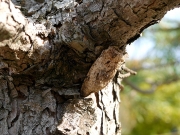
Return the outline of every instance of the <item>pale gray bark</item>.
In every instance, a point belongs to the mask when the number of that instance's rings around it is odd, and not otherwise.
[[[0,133],[3,135],[48,135],[53,134],[76,135],[115,135],[120,134],[121,129],[118,119],[120,98],[119,97],[119,90],[121,79],[117,79],[117,75],[112,79],[116,72],[116,67],[121,67],[124,63],[109,69],[114,69],[110,73],[113,75],[107,79],[102,79],[104,85],[96,90],[92,89],[88,86],[90,90],[89,96],[84,98],[80,96],[80,90],[85,92],[88,88],[81,89],[83,82],[86,77],[91,66],[101,53],[109,47],[118,48],[122,55],[126,55],[125,50],[126,45],[137,39],[143,30],[161,19],[167,11],[180,5],[180,0],[138,0],[134,1],[130,0],[84,0],[80,1],[70,0],[53,1],[45,0],[19,0],[21,1],[13,0],[12,4],[10,0],[0,0],[0,84]],[[102,76],[107,73],[100,72]]]

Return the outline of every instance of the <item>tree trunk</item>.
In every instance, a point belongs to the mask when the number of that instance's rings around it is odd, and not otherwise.
[[[118,135],[121,131],[121,127],[119,121],[119,109],[121,80],[128,75],[120,75],[119,79],[117,71],[122,72],[130,72],[126,74],[134,74],[133,72],[124,68],[124,58],[126,55],[125,46],[137,39],[142,31],[149,26],[158,22],[164,15],[167,11],[180,5],[180,0],[149,0],[145,1],[139,0],[134,1],[130,0],[125,1],[123,0],[63,0],[59,1],[53,0],[33,0],[29,1],[23,0],[19,1],[1,0],[0,3],[0,95],[0,133],[3,135],[53,135]]]

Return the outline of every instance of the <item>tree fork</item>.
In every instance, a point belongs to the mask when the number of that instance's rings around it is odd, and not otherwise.
[[[117,61],[123,57],[126,45],[136,40],[144,29],[157,22],[163,17],[166,12],[180,5],[180,0],[152,0],[144,1],[140,0],[136,1],[129,0],[125,1],[121,0],[113,1],[109,0],[79,1],[70,0],[56,1],[41,0],[31,1],[24,0],[20,1],[13,0],[12,4],[10,0],[0,0],[0,58],[1,58],[0,65],[0,133],[4,135],[12,134],[16,135],[20,134],[24,135],[39,134],[37,135],[61,134],[72,135],[79,134],[83,135],[88,134],[94,134],[115,135],[120,134],[119,113],[119,85],[112,79],[116,70],[116,65],[112,69],[111,76],[107,82],[102,87],[98,88],[98,92],[90,94],[91,91],[86,94],[87,98],[79,97],[81,87],[83,83],[88,81],[85,78],[104,53],[108,52],[108,48],[117,48],[112,52],[121,54]],[[118,83],[120,83],[122,78],[119,78]],[[114,61],[110,59],[110,63]]]

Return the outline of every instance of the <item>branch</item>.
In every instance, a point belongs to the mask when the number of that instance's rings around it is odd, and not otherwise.
[[[137,3],[130,0],[124,1],[94,0],[95,1],[83,1],[79,4],[73,0],[69,0],[68,2],[62,1],[45,2],[40,4],[28,2],[22,7],[28,9],[25,15],[29,17],[28,19],[23,17],[18,8],[17,10],[9,0],[3,0],[0,3],[2,19],[0,21],[0,35],[8,35],[0,37],[0,54],[3,64],[8,66],[9,74],[22,75],[29,75],[38,80],[39,85],[46,83],[50,85],[61,87],[70,86],[74,86],[74,83],[82,83],[93,62],[100,56],[101,52],[111,46],[117,46],[120,50],[124,51],[127,44],[132,42],[137,39],[142,31],[148,27],[158,22],[168,10],[179,6],[180,0],[176,0],[162,1],[164,0],[145,1]],[[42,75],[47,77],[42,79]],[[28,5],[26,4],[32,4],[32,7]]]
[[[156,32],[166,32],[179,31],[180,29],[180,27],[176,27],[174,28],[161,28],[151,29],[151,31]]]
[[[169,84],[173,82],[179,81],[180,77],[178,75],[174,75],[174,76],[168,78],[171,78],[161,82],[157,82],[156,84],[158,86],[166,84]]]
[[[144,90],[140,88],[133,83],[132,83],[126,79],[123,80],[125,84],[129,85],[132,89],[143,94],[150,94],[154,93],[157,87],[158,86],[153,86],[152,84],[152,89]]]
[[[147,89],[149,90],[139,88],[138,86],[131,82],[127,79],[124,79],[123,82],[127,85],[129,86],[134,90],[143,94],[150,94],[154,93],[159,86],[172,83],[172,82],[179,81],[180,78],[177,76],[175,76],[169,80],[163,81],[164,82],[154,83],[149,84],[152,86],[151,89]]]
[[[157,64],[150,66],[143,67],[143,66],[136,68],[132,69],[136,71],[145,70],[152,70],[163,67],[171,66],[177,64],[179,64],[180,61],[176,60],[178,61],[175,61],[167,63],[163,63]]]

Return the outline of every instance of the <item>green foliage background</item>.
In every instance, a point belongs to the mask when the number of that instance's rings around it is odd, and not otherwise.
[[[143,36],[137,40],[147,39],[152,42],[152,46],[150,50],[140,59],[133,59],[127,63],[127,66],[139,72],[136,76],[127,78],[129,82],[133,83],[140,89],[145,91],[149,89],[150,91],[154,86],[156,87],[155,91],[151,94],[142,94],[136,91],[130,85],[126,85],[126,81],[124,81],[125,89],[121,93],[121,98],[122,102],[120,107],[122,126],[122,135],[172,135],[176,135],[180,134],[180,21],[177,21],[164,19],[161,23],[153,26],[143,32]],[[146,43],[143,44],[146,45]]]

